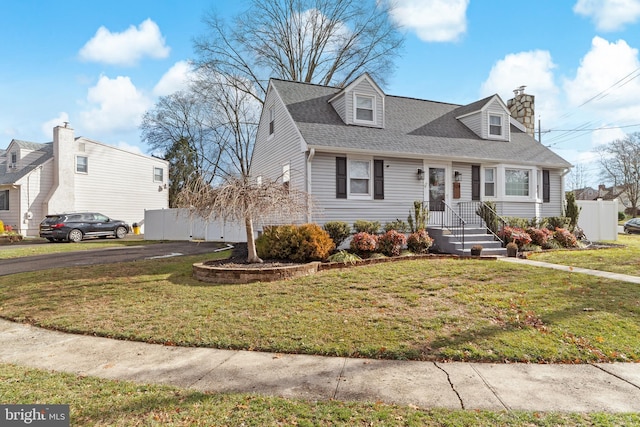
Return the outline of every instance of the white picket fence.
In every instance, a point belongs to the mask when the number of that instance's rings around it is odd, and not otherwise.
[[[157,210],[146,210],[144,224],[144,238],[147,240],[173,240],[177,241],[192,240],[197,240],[221,242],[246,242],[246,236],[244,224],[219,221],[207,221],[199,217],[190,215],[188,209],[161,209]]]
[[[582,228],[587,238],[592,241],[617,240],[618,232],[618,204],[617,200],[608,201],[600,200],[591,201],[583,200],[576,200],[577,204],[581,209],[578,219],[578,226]]]

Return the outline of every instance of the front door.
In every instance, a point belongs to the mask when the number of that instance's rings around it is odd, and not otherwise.
[[[437,167],[429,167],[428,172],[428,192],[429,210],[432,212],[440,212],[444,210],[445,194],[446,183],[445,180],[445,168]]]

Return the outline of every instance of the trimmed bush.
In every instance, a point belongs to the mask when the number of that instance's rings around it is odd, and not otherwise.
[[[523,228],[506,226],[499,232],[499,237],[503,238],[505,242],[510,243],[514,243],[520,248],[524,245],[531,243],[532,239]]]
[[[350,243],[350,247],[352,251],[363,256],[368,256],[375,252],[377,248],[378,239],[376,235],[365,232],[357,232],[353,237]]]
[[[542,247],[545,245],[550,238],[553,238],[553,233],[551,230],[544,228],[539,228],[529,227],[524,231],[530,236],[532,244]]]
[[[379,232],[381,225],[379,221],[356,220],[353,225],[353,228],[356,233],[364,232],[370,234],[375,235]]]
[[[569,228],[569,225],[571,221],[571,219],[567,217],[561,216],[559,217],[548,217],[547,220],[547,228],[548,228],[553,231],[557,228]]]
[[[352,253],[342,250],[341,250],[336,253],[329,256],[328,261],[331,262],[337,262],[354,264],[363,259],[356,254]]]
[[[393,230],[397,231],[401,233],[405,233],[409,231],[409,226],[406,222],[399,219],[394,220],[396,221],[387,222],[384,227],[385,232],[387,232]]]
[[[399,256],[401,252],[402,248],[406,243],[406,238],[404,234],[400,233],[395,230],[389,230],[384,234],[378,237],[378,250],[382,253],[387,256]]]
[[[569,230],[562,228],[556,228],[554,235],[554,239],[564,248],[573,248],[578,247],[578,242],[575,236]]]
[[[626,216],[624,213],[625,212],[618,212],[618,220],[621,221],[625,220]],[[1,227],[0,225],[0,229],[1,231]]]
[[[265,227],[263,234],[256,241],[256,249],[259,257],[266,259],[276,259],[289,260],[298,262],[319,261],[327,259],[334,247],[334,243],[329,234],[316,224],[304,224],[299,226],[289,225],[273,226]]]
[[[429,249],[433,245],[433,240],[425,229],[421,229],[417,231],[410,234],[407,239],[407,246],[410,251],[416,254],[422,254],[427,253]]]
[[[349,224],[343,221],[330,221],[324,224],[323,229],[327,232],[334,243],[336,248],[340,246],[351,234],[351,230]]]

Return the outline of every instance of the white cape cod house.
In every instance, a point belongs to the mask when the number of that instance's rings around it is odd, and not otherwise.
[[[406,220],[415,200],[424,201],[430,211],[429,222],[435,229],[448,230],[454,234],[476,222],[475,213],[482,202],[494,202],[498,215],[537,218],[563,215],[564,177],[572,165],[533,138],[534,98],[520,90],[506,105],[497,94],[467,105],[461,105],[386,95],[367,73],[341,88],[272,79],[269,85],[253,153],[251,174],[256,179],[278,179],[289,181],[289,186],[308,192],[319,208],[309,214],[307,221],[321,224],[335,219],[351,223],[359,219],[380,221],[383,225],[396,219]]]
[[[6,150],[0,150],[0,220],[24,236],[39,236],[39,222],[48,214],[90,211],[99,212],[115,219],[125,220],[130,224],[137,223],[143,227],[145,209],[168,209],[168,163],[164,160],[130,152],[82,137],[74,137],[74,130],[66,125],[54,127],[53,142],[41,143],[12,140]]]

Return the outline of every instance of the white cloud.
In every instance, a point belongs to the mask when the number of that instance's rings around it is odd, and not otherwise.
[[[620,30],[627,24],[636,22],[640,17],[640,0],[578,0],[573,9],[575,13],[592,18],[594,21],[597,29],[601,31],[613,31]]]
[[[466,32],[466,11],[470,0],[397,0],[391,13],[392,19],[399,25],[411,31],[415,31],[419,38],[428,42],[442,42],[455,41]]]
[[[121,149],[130,152],[138,154],[144,154],[140,148],[140,147],[133,145],[130,144],[124,141],[119,141],[117,145],[116,146]]]
[[[113,33],[103,26],[99,28],[93,38],[88,41],[81,49],[79,53],[81,59],[87,61],[98,62],[116,65],[135,65],[142,57],[149,57],[158,59],[165,58],[169,55],[170,48],[165,45],[165,41],[157,24],[148,18],[137,27],[131,25],[126,31]]]
[[[155,86],[152,93],[157,96],[166,96],[178,91],[186,89],[193,76],[193,69],[191,65],[188,61],[180,61],[175,64],[162,76],[160,80]]]
[[[60,112],[58,117],[54,118],[43,123],[41,128],[44,134],[48,138],[52,138],[53,132],[54,127],[59,126],[63,126],[65,122],[70,122],[68,113],[64,112]]]
[[[132,131],[137,128],[144,113],[153,103],[134,86],[129,77],[119,76],[112,80],[105,76],[101,76],[97,84],[88,90],[87,102],[94,107],[80,113],[83,129],[90,133]]]
[[[638,50],[629,46],[623,39],[612,43],[600,37],[593,37],[591,49],[582,59],[574,79],[565,80],[564,87],[568,99],[572,106],[577,106],[587,102],[585,108],[605,111],[613,108],[617,110],[637,105],[637,100],[640,96],[640,82],[637,78],[632,80],[624,78],[640,67],[640,62],[638,58]],[[593,101],[588,101],[595,96],[598,96]],[[637,72],[629,76],[638,75]]]
[[[494,64],[487,79],[483,83],[481,87],[481,95],[486,97],[497,92],[505,102],[514,96],[513,90],[521,86],[526,86],[525,93],[535,95],[535,116],[540,116],[544,119],[556,116],[558,105],[558,97],[559,91],[554,82],[554,76],[552,71],[555,67],[549,52],[540,50],[509,54]]]

